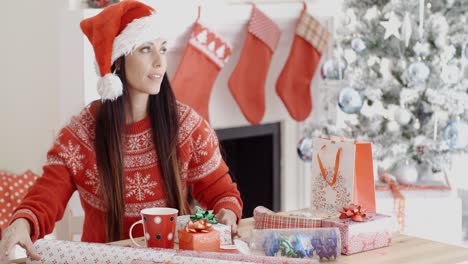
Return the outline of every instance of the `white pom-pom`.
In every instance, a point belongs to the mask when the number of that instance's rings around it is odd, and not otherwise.
[[[98,80],[97,89],[98,93],[100,96],[102,100],[114,100],[121,95],[122,95],[123,91],[123,87],[122,83],[120,79],[117,75],[110,73],[102,77]]]

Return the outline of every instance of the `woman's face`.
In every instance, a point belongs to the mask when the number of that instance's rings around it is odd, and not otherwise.
[[[167,65],[166,53],[167,49],[165,40],[159,38],[151,42],[147,42],[137,48],[131,53],[125,57],[125,65],[126,77],[129,89],[134,90],[130,92],[134,92],[152,95],[159,93],[163,77],[166,71]]]

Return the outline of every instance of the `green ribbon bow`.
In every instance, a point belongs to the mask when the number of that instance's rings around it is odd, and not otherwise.
[[[216,224],[218,223],[216,218],[214,214],[213,215],[213,210],[208,210],[206,211],[202,209],[198,208],[195,214],[190,215],[190,219],[193,221],[206,219],[209,223]]]
[[[292,258],[297,258],[299,257],[297,253],[294,251],[293,247],[287,238],[283,237],[280,237],[280,241],[279,250],[281,251],[281,255],[284,256]]]

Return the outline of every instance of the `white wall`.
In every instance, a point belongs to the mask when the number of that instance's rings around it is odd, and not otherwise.
[[[62,1],[58,0],[39,1],[25,0],[16,0],[14,1],[3,1],[0,10],[0,33],[1,37],[0,48],[2,52],[0,60],[0,92],[0,168],[19,173],[27,169],[31,169],[36,172],[40,172],[46,157],[46,153],[53,140],[53,131],[56,127],[58,118],[58,80],[59,56],[57,52],[58,46],[58,29],[57,13]]]

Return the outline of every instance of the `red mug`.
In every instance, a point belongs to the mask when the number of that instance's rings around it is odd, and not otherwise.
[[[144,235],[147,247],[168,248],[174,248],[174,238],[176,230],[176,226],[178,210],[173,208],[159,207],[155,207],[153,208],[148,208],[144,209],[140,212],[142,219],[134,223],[130,228],[129,235],[133,243],[140,247],[144,247],[136,243],[132,235],[132,231],[135,226],[139,224],[143,224]]]

